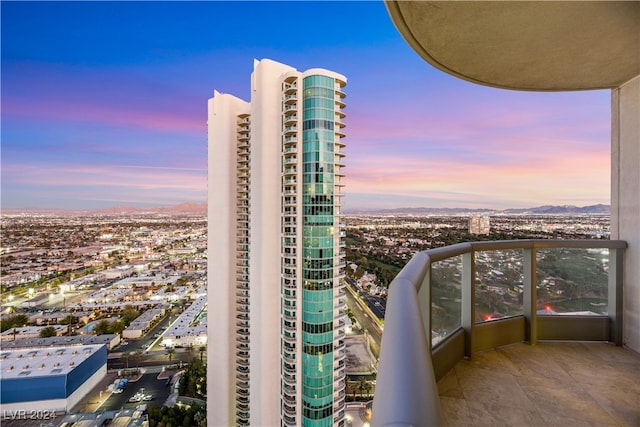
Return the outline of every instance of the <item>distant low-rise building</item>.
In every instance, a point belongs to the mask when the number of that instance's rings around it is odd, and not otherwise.
[[[163,304],[144,312],[129,325],[122,333],[123,338],[132,339],[140,338],[144,334],[151,328],[156,321],[164,316],[168,306]]]
[[[0,334],[0,341],[4,342],[7,341],[11,341],[21,339],[26,339],[39,338],[42,330],[48,326],[24,326],[9,329]],[[61,336],[67,333],[68,329],[67,325],[53,325],[49,326],[55,329],[56,336]]]

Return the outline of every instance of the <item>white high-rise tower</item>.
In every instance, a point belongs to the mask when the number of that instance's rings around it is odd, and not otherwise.
[[[302,73],[289,66],[265,59],[255,62],[251,80],[251,99],[249,103],[230,95],[215,92],[208,105],[208,252],[208,425],[300,426],[344,426],[345,377],[344,310],[344,226],[341,221],[344,109],[346,77],[331,71],[315,68]]]

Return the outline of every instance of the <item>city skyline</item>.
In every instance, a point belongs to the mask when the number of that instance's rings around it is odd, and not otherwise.
[[[270,2],[246,3],[217,2],[169,3],[2,2],[2,207],[91,209],[122,205],[145,207],[206,201],[206,103],[215,90],[250,99],[244,78],[250,71],[252,60],[267,58],[296,65],[298,69],[327,68],[349,76],[345,209],[409,207],[465,207],[512,208],[554,204],[590,205],[610,202],[610,92],[534,93],[491,89],[455,79],[425,64],[406,44],[392,24],[382,2]],[[315,17],[303,36],[292,37],[286,24],[291,15]]]

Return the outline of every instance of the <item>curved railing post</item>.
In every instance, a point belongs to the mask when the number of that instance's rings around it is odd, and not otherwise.
[[[465,332],[465,358],[472,358],[474,346],[473,342],[475,323],[475,277],[474,254],[472,250],[462,254],[461,299],[462,299],[461,318],[461,325]]]
[[[384,338],[382,342],[375,397],[373,405],[371,426],[418,426],[422,425],[437,426],[442,425],[442,419],[438,392],[431,360],[431,350],[428,345],[418,302],[418,290],[428,270],[428,256],[424,253],[419,253],[411,260],[392,282],[387,303],[387,313],[385,320]]]
[[[525,318],[525,340],[531,345],[536,345],[537,341],[537,294],[536,287],[537,283],[536,272],[536,248],[532,247],[523,249],[523,314]]]

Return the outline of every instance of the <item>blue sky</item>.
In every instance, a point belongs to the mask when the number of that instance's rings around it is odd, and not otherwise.
[[[206,105],[214,89],[248,99],[253,59],[271,58],[302,70],[315,67],[328,68],[347,76],[346,209],[404,207],[522,207],[546,204],[590,204],[610,202],[610,92],[538,93],[509,91],[484,87],[453,78],[429,66],[411,50],[393,26],[381,2],[1,2],[1,95],[2,109],[1,148],[2,208],[55,208],[88,209],[119,205],[156,206],[206,201]]]

